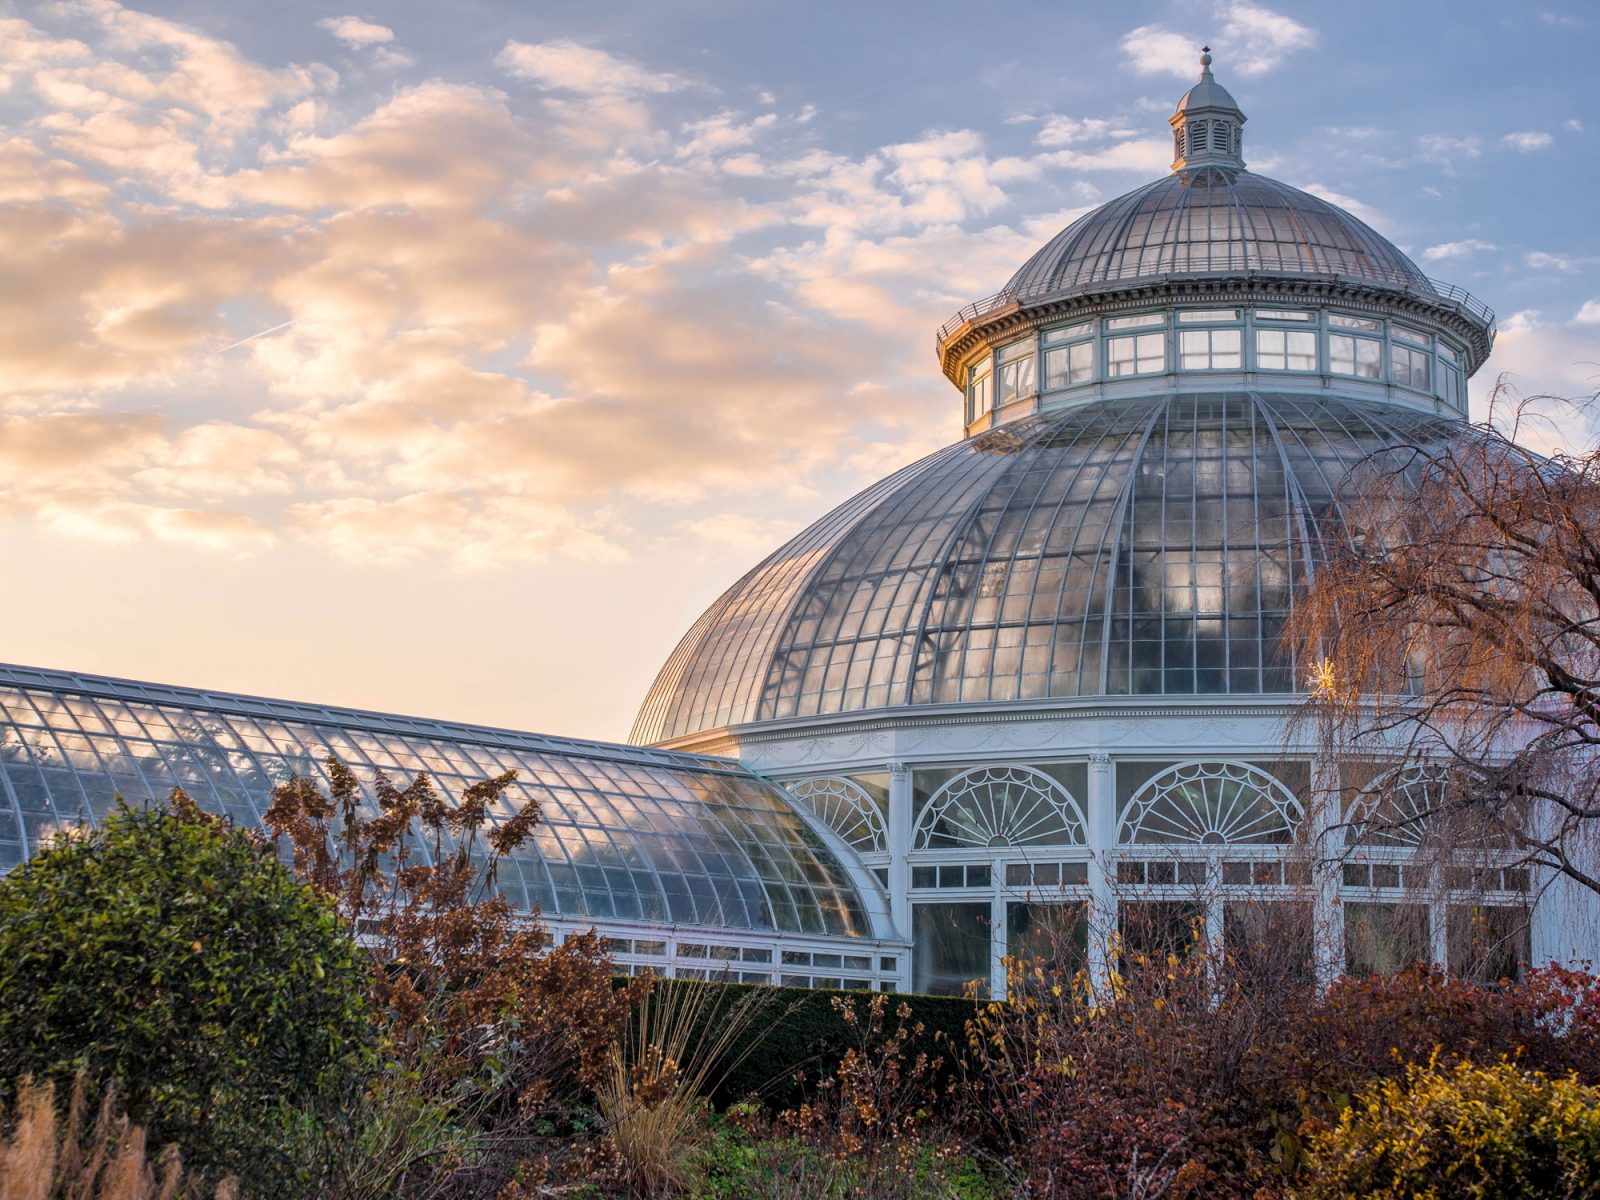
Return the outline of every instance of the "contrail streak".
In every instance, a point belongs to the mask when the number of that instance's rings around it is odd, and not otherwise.
[[[252,341],[287,328],[295,324],[298,319],[293,319],[246,337],[214,352],[219,355]]]

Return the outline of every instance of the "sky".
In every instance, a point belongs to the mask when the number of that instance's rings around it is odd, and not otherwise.
[[[0,660],[606,739],[622,739],[658,667],[705,605],[780,542],[871,481],[959,436],[960,399],[935,365],[933,330],[963,303],[995,292],[1033,250],[1080,213],[1165,173],[1171,160],[1166,120],[1209,41],[1217,75],[1245,110],[1249,166],[1349,208],[1438,276],[1471,289],[1501,314],[1497,351],[1472,385],[1479,406],[1502,377],[1523,394],[1588,395],[1600,387],[1600,121],[1590,102],[1600,47],[1600,10],[1588,3],[1080,3],[778,3],[765,0],[389,3],[64,0],[0,8]],[[1592,432],[1570,418],[1547,435],[1582,450]]]

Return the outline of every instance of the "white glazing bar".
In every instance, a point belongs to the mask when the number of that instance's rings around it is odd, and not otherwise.
[[[990,996],[997,999],[1004,998],[1007,993],[1007,975],[1005,961],[1007,950],[1007,938],[1006,901],[1002,887],[996,887],[990,906],[991,953]]]
[[[1110,855],[1115,844],[1116,822],[1113,763],[1109,756],[1097,753],[1089,759],[1087,798],[1087,841],[1089,849],[1088,878],[1090,893],[1090,909],[1088,921],[1088,959],[1091,982],[1097,990],[1103,986],[1109,974],[1109,943],[1115,928],[1115,901],[1110,874]]]
[[[888,872],[888,888],[891,910],[891,920],[898,938],[909,939],[911,935],[911,917],[909,899],[911,875],[908,857],[911,848],[913,821],[912,775],[909,767],[902,763],[890,763],[889,770],[890,777],[887,839],[890,861]],[[910,976],[907,969],[904,974],[908,981]]]

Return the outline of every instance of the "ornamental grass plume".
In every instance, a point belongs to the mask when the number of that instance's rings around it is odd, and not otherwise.
[[[0,1200],[194,1200],[204,1193],[197,1179],[185,1180],[178,1148],[169,1145],[152,1160],[148,1155],[144,1128],[131,1124],[121,1112],[114,1087],[106,1089],[92,1124],[86,1124],[87,1086],[82,1074],[75,1080],[63,1120],[58,1114],[55,1085],[24,1080],[19,1088],[13,1113],[0,1112],[0,1123],[10,1128],[0,1140]],[[230,1177],[216,1184],[212,1200],[237,1200],[236,1183]]]
[[[768,1000],[754,989],[722,1009],[718,1001],[728,993],[717,987],[651,979],[614,1052],[609,1073],[598,1083],[597,1102],[606,1127],[611,1171],[627,1194],[646,1200],[678,1194],[696,1179],[707,1135],[707,1096],[759,1046],[759,1039],[744,1036]]]

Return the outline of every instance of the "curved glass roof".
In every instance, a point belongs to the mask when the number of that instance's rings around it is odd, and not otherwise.
[[[1341,277],[1432,295],[1435,288],[1406,255],[1360,220],[1326,201],[1272,179],[1245,171],[1212,167],[1177,172],[1113,200],[1078,219],[1036,252],[1016,273],[1000,294],[1000,299],[1033,302],[1124,281],[1190,274],[1265,273]]]
[[[1450,435],[1461,427],[1445,419],[1391,405],[1323,395],[1230,391],[1101,401],[1025,418],[935,453],[849,500],[766,559],[719,599],[683,639],[647,696],[631,736],[639,743],[671,740],[734,724],[910,705],[1129,694],[1289,693],[1298,675],[1280,650],[1282,625],[1319,549],[1317,527],[1344,472],[1382,446]]]
[[[452,797],[476,781],[510,770],[518,774],[507,798],[516,807],[537,800],[542,815],[531,840],[500,865],[498,884],[513,905],[555,918],[681,924],[740,930],[872,936],[871,920],[848,870],[779,790],[727,760],[0,665],[0,869],[17,864],[55,830],[104,817],[119,794],[133,804],[164,796],[181,785],[201,806],[250,827],[259,826],[273,787],[296,773],[326,782],[323,759],[335,754],[369,784],[376,769],[399,781],[424,770]]]

